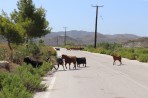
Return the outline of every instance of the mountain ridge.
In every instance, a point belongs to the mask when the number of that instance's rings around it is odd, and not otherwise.
[[[70,42],[69,41],[73,43],[75,43],[76,40],[76,43],[85,44],[93,44],[94,42],[94,32],[90,32],[79,30],[81,31],[74,30],[70,30],[72,31],[67,31],[66,33],[67,37],[68,37],[70,38],[66,41]],[[123,43],[129,40],[133,40],[141,37],[133,34],[116,34],[112,35],[106,34],[97,33],[97,43],[102,42],[117,43]],[[65,32],[64,31],[60,31],[58,32],[52,32],[49,34],[48,34],[44,37],[41,38],[44,40],[45,40],[46,44],[50,45],[50,44],[55,45],[56,45],[55,42],[55,38],[56,40],[58,35],[59,37],[60,35],[59,41],[61,44],[58,45],[63,45],[64,43],[64,41],[62,37],[62,36],[64,37],[65,36]],[[50,41],[48,44],[48,40],[50,40]],[[62,39],[62,40],[60,40],[61,37]],[[62,42],[60,41],[63,41],[63,44]]]

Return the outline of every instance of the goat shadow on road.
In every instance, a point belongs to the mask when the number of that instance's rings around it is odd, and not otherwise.
[[[62,70],[58,70],[55,72],[64,72],[67,71],[65,72],[70,71],[77,71],[82,69],[68,69],[64,70],[60,69]]]
[[[79,67],[78,68],[82,70],[82,69],[86,69],[91,67],[89,66],[85,66],[87,67],[81,66]]]
[[[121,66],[119,67],[124,66],[127,64],[120,64],[116,65],[113,66]]]

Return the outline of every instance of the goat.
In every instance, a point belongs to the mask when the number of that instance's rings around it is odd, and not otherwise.
[[[74,67],[76,70],[76,56],[70,56],[63,54],[62,55],[62,59],[66,60],[65,61],[65,64],[66,70],[67,68],[66,64],[68,63],[69,65],[69,70],[70,68],[71,63],[75,64],[74,65],[73,69]]]
[[[24,62],[28,64],[26,65],[31,64],[33,68],[40,67],[43,63],[43,62],[35,60],[34,60],[31,58],[27,56],[27,57],[24,58]]]
[[[64,70],[65,70],[64,65],[63,59],[61,58],[57,58],[57,64],[58,66],[57,71],[59,67],[59,65],[62,65]]]
[[[80,50],[84,50],[85,49],[81,47]]]
[[[121,56],[117,56],[113,54],[110,56],[112,56],[114,61],[113,64],[113,65],[117,64],[115,62],[117,59],[120,63],[121,66],[122,62],[121,59],[123,58]]]
[[[64,65],[63,59],[61,57],[57,57],[56,60],[52,58],[48,57],[46,60],[46,62],[50,61],[52,64],[54,69],[57,70],[58,70],[60,64],[61,65],[62,65],[64,70],[65,70]],[[56,68],[55,65],[59,66]]]
[[[0,61],[0,68],[5,68],[6,70],[10,72],[10,65],[8,61]]]
[[[86,58],[84,57],[78,58],[77,56],[76,60],[77,62],[77,66],[80,67],[80,64],[83,64],[84,67],[84,63],[86,68]]]

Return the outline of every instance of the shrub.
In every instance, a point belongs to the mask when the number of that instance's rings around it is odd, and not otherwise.
[[[106,54],[111,55],[112,51],[110,50],[106,50]]]
[[[4,60],[8,58],[7,55],[8,57],[6,49],[4,48],[0,48],[0,60]]]
[[[25,45],[21,45],[17,46],[14,46],[15,48],[13,55],[13,61],[14,63],[18,63],[26,56],[28,56],[32,54],[26,47]]]
[[[11,75],[7,75],[4,79],[2,83],[2,89],[0,93],[0,98],[31,98],[32,96],[32,94],[28,92],[24,85],[23,86],[22,80],[23,82],[22,78],[15,74],[9,74]]]
[[[46,62],[45,61],[41,67],[40,67],[38,71],[40,76],[44,76],[48,71],[52,69],[53,66],[50,64]]]
[[[36,44],[31,42],[31,43],[28,44],[28,49],[30,53],[35,54],[40,53],[40,49],[39,48]]]
[[[146,48],[137,48],[135,51],[136,53],[141,54],[148,54],[148,49]]]
[[[143,55],[139,55],[138,60],[141,62],[148,62],[148,55],[146,54],[141,54]]]
[[[1,90],[0,94],[0,98],[31,98],[34,92],[38,91],[42,91],[46,90],[47,86],[46,88],[45,84],[41,84],[42,78],[39,76],[42,76],[46,74],[50,69],[51,71],[52,66],[49,63],[45,62],[44,62],[43,66],[42,66],[38,69],[39,68],[34,68],[30,65],[23,64],[22,66],[18,67],[17,68],[15,72],[11,73],[0,73],[0,90]]]
[[[109,43],[103,42],[104,43],[99,43],[98,42],[97,47],[106,49],[107,50],[116,50],[117,48],[122,47],[120,44],[113,43]]]
[[[126,51],[130,53],[135,53],[135,49],[133,48],[126,48]]]
[[[52,67],[50,63],[46,62],[44,62],[42,66],[39,68],[34,68],[30,65],[27,65],[24,63],[20,66],[14,69],[16,70],[10,73],[5,72],[5,73],[0,72],[0,98],[30,98],[32,97],[34,92],[38,91],[42,91],[46,90],[47,86],[46,88],[45,84],[41,84],[42,79],[41,76],[44,76],[48,71],[52,69]],[[17,45],[13,45],[13,49],[15,49],[13,52],[13,60],[17,62],[14,63],[16,63],[21,60],[23,60],[24,57],[28,55],[29,56],[33,56],[41,51],[42,51],[42,54],[38,56],[42,58],[43,58],[43,55],[48,56],[54,56],[56,55],[56,51],[51,47],[48,47],[38,44],[42,47],[40,47],[33,43],[31,43],[27,46],[29,47],[27,49],[26,46],[22,45],[18,46]],[[3,54],[7,53],[4,48],[0,48],[0,56],[2,55],[2,57],[0,57],[1,60],[2,58],[2,60],[6,58],[5,54],[4,56]],[[50,53],[47,52],[50,51]]]
[[[5,72],[6,73],[2,72],[0,74],[0,91],[2,88],[2,83],[6,76],[7,77],[9,74]]]
[[[98,52],[102,54],[106,54],[106,49],[102,48],[101,49],[100,47]]]
[[[127,58],[131,60],[136,60],[136,54],[130,53],[128,55],[127,53]]]
[[[57,55],[56,51],[51,47],[49,47],[48,50],[50,57],[51,55],[56,56]]]
[[[24,82],[22,82],[25,87],[26,87],[29,92],[33,92],[42,90],[46,90],[44,89],[46,88],[43,84],[41,88],[40,84],[41,82],[42,81],[40,77],[40,74],[38,72],[39,69],[34,68],[30,65],[24,65],[20,67],[16,70],[16,74],[20,76],[18,77],[21,77],[23,81]]]

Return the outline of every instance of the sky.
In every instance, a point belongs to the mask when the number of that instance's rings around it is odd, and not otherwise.
[[[95,30],[95,26],[96,8],[91,6],[101,5],[105,5],[104,6],[103,8],[99,8],[98,13],[98,32],[102,34],[107,34],[111,35],[116,34],[133,34],[141,36],[148,36],[148,0],[33,0],[33,4],[34,3],[36,8],[43,7],[46,11],[46,18],[49,23],[49,26],[53,28],[52,29],[53,32],[64,31],[63,27],[67,27],[66,31],[75,30],[81,30],[85,31],[94,32]],[[18,0],[0,0],[0,11],[3,10],[8,14],[10,14],[14,9],[18,9],[16,5]]]

